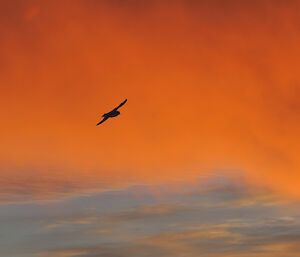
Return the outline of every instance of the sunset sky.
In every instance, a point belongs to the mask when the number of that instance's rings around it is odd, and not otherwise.
[[[293,0],[21,0],[0,0],[0,119],[0,256],[9,257],[150,257],[154,256],[179,257],[298,257],[300,237],[300,132],[300,46],[300,1]],[[109,111],[122,102],[126,97],[128,101],[121,109],[121,115],[98,126],[102,114]]]

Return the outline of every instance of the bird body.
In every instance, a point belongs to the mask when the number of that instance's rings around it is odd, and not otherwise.
[[[111,111],[102,115],[103,119],[96,125],[100,125],[101,124],[109,118],[115,117],[119,115],[121,113],[118,110],[120,107],[124,105],[127,101],[127,99],[124,99],[126,100],[122,102],[119,106],[115,108]]]
[[[114,117],[119,115],[121,113],[118,111],[114,110],[110,112],[103,115],[102,117]]]

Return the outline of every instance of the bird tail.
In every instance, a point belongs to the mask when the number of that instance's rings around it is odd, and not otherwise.
[[[96,126],[97,126],[101,124],[109,118],[107,117],[103,118]]]

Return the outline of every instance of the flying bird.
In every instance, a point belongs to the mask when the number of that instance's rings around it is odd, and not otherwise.
[[[109,118],[111,118],[119,115],[121,113],[118,110],[120,107],[124,105],[127,101],[127,99],[125,99],[122,103],[111,111],[102,115],[103,119],[96,125],[100,125],[101,124]]]

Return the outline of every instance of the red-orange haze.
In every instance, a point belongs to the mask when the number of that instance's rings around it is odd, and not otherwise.
[[[27,190],[34,186],[37,193],[50,190],[60,181],[64,188],[64,181],[80,180],[107,181],[115,185],[133,181],[141,183],[173,179],[188,180],[213,169],[238,169],[252,182],[292,196],[300,197],[300,134],[299,71],[300,49],[300,1],[237,0],[169,1],[67,1],[17,1],[10,1],[0,1],[0,83],[1,87],[0,104],[1,126],[0,143],[1,184],[8,190],[17,185]],[[107,112],[126,98],[128,102],[121,110],[121,115],[96,127],[102,113]]]

